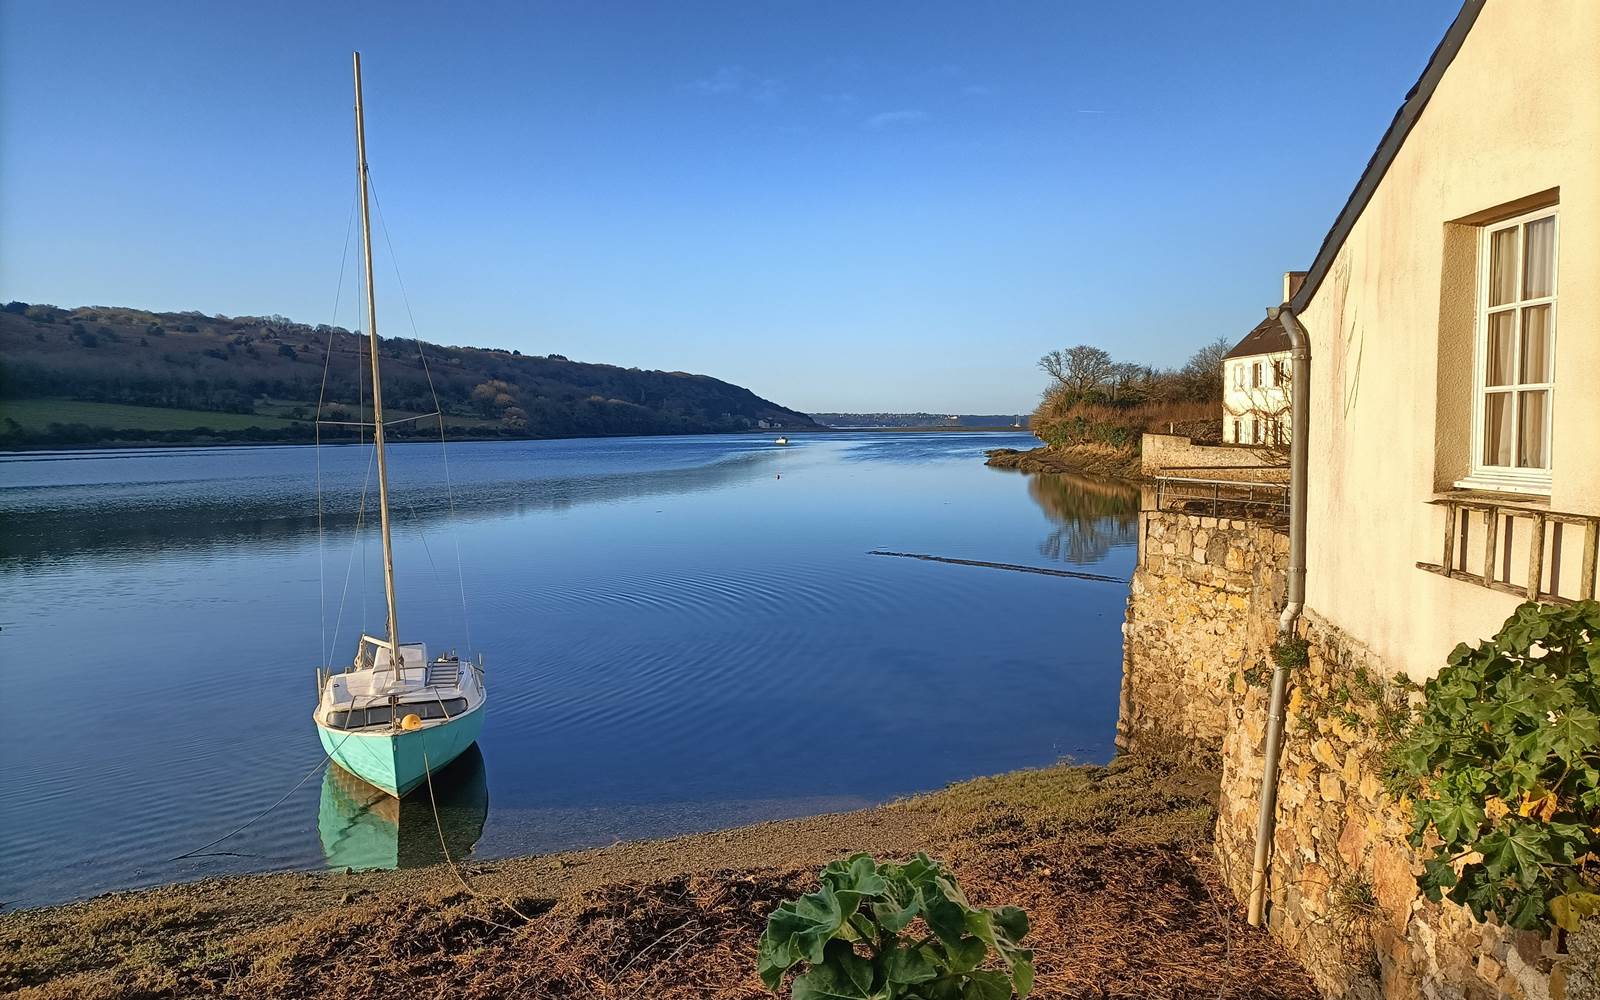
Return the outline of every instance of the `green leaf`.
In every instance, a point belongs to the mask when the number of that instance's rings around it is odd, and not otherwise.
[[[1424,872],[1418,879],[1418,884],[1430,900],[1436,902],[1440,901],[1444,890],[1454,887],[1458,881],[1458,876],[1449,860],[1448,851],[1423,862]]]
[[[1016,954],[1012,963],[1011,974],[1012,982],[1016,993],[1019,998],[1026,998],[1031,992],[1035,976],[1035,970],[1032,950],[1020,950]]]
[[[1549,725],[1551,750],[1565,763],[1575,766],[1581,762],[1582,757],[1600,747],[1600,716],[1581,706],[1573,706],[1560,713],[1554,722]]]
[[[802,960],[815,964],[822,962],[824,946],[842,926],[847,916],[831,886],[824,885],[818,892],[805,895],[794,901],[781,904],[769,919],[765,934],[773,938],[772,954],[786,956],[789,964]]]
[[[885,979],[888,984],[903,984],[908,985],[926,982],[939,977],[942,968],[928,956],[924,949],[903,945],[897,945],[890,949],[885,956]]]
[[[961,995],[963,1000],[1012,1000],[1012,982],[1006,974],[994,971],[976,971],[969,974]]]
[[[1495,829],[1477,842],[1478,850],[1483,854],[1485,868],[1499,876],[1514,876],[1521,887],[1528,888],[1538,884],[1542,877],[1541,864],[1550,860],[1546,832],[1536,824],[1525,822],[1511,822]]]
[[[849,943],[841,941],[828,942],[825,961],[794,980],[792,988],[792,1000],[878,1000],[886,995],[883,991],[874,989],[872,962],[855,954]]]
[[[946,897],[942,887],[937,883],[945,880],[937,880],[923,885],[920,892],[922,914],[930,929],[942,943],[948,947],[956,945],[966,935],[966,908]]]
[[[1026,912],[1016,906],[1003,906],[992,911],[994,915],[994,921],[998,929],[1012,942],[1019,942],[1028,934],[1030,927],[1029,920]]]
[[[981,939],[974,937],[966,937],[945,946],[949,967],[956,972],[964,972],[972,970],[982,963],[987,956],[987,947]]]

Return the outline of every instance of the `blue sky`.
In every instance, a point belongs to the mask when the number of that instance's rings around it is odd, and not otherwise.
[[[372,176],[422,337],[715,375],[802,410],[1027,411],[1043,384],[1035,359],[1055,347],[1090,341],[1127,360],[1172,366],[1214,336],[1240,337],[1278,297],[1282,270],[1305,267],[1398,105],[1455,13],[1455,0],[1310,0],[1298,3],[918,3],[203,4],[0,1],[0,297],[63,305],[108,304],[331,321],[354,186],[349,51],[363,50]],[[380,333],[410,332],[379,236]],[[348,273],[338,323],[355,324]]]

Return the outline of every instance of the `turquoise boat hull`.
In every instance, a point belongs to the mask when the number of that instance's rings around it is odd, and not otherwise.
[[[477,709],[441,724],[414,730],[346,731],[317,726],[320,740],[329,757],[351,774],[396,797],[402,797],[426,781],[430,772],[437,773],[473,745],[481,731],[484,712],[481,704]]]

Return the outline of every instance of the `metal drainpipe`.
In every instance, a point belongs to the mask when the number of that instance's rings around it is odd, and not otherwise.
[[[1291,341],[1290,547],[1287,586],[1287,601],[1278,621],[1279,642],[1293,639],[1296,623],[1304,608],[1306,567],[1306,503],[1308,466],[1310,349],[1307,334],[1288,305],[1268,310],[1269,318],[1276,318]],[[1275,663],[1271,684],[1264,764],[1247,919],[1251,926],[1260,926],[1264,913],[1268,865],[1275,824],[1275,813],[1288,669]]]

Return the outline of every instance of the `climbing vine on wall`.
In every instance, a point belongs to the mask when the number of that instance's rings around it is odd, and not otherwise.
[[[1413,823],[1411,842],[1418,848],[1438,839],[1418,884],[1433,901],[1447,898],[1470,909],[1479,920],[1491,913],[1516,928],[1575,930],[1581,917],[1600,913],[1600,603],[1589,601],[1570,606],[1523,604],[1494,637],[1475,646],[1458,645],[1440,674],[1424,686],[1425,701],[1390,757],[1390,786],[1409,798]]]

